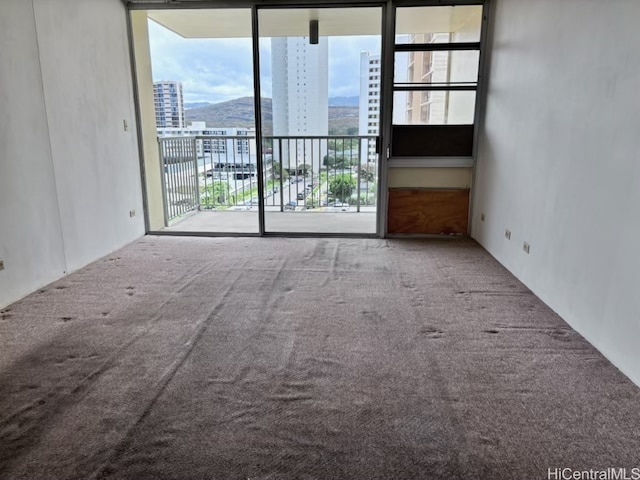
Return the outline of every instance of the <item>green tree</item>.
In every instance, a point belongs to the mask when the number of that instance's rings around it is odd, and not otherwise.
[[[350,198],[356,186],[356,180],[349,174],[342,174],[334,177],[330,182],[329,186],[330,190],[336,198],[342,202],[347,202]]]
[[[200,200],[201,206],[205,208],[214,208],[218,206],[228,205],[230,201],[229,186],[227,182],[218,182],[209,185],[205,188],[201,186]]]
[[[298,171],[300,175],[306,176],[308,172],[310,172],[312,168],[312,166],[308,164],[304,164],[300,166],[299,165]]]
[[[359,172],[361,180],[365,182],[373,182],[375,178],[375,167],[372,165],[366,165],[361,168],[360,167],[360,172]]]
[[[289,173],[285,168],[283,172],[282,169],[281,162],[273,161],[272,168],[273,177],[279,181],[280,176],[282,170],[282,178],[285,180],[289,178]]]
[[[343,156],[342,156],[325,155],[323,159],[323,165],[332,168],[336,168],[337,163],[338,164],[342,165],[345,160]]]

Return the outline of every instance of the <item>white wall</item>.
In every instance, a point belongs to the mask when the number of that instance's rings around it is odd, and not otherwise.
[[[0,102],[0,226],[0,257],[5,261],[6,269],[0,272],[0,306],[4,306],[38,288],[113,251],[144,234],[141,188],[126,27],[126,12],[120,0],[37,0],[32,3],[19,0],[4,0],[0,5]],[[123,119],[128,122],[129,130],[124,132]],[[136,210],[136,216],[130,219],[129,210]]]
[[[640,1],[618,0],[608,2],[577,0],[497,0],[486,114],[481,130],[473,219],[473,237],[634,381],[640,385],[640,252],[640,78]],[[532,245],[529,256],[521,249],[525,241]],[[504,235],[506,227],[513,233],[510,242]],[[480,221],[481,212],[486,214],[485,222]]]
[[[5,263],[5,269],[0,272],[0,307],[61,276],[66,269],[52,162],[38,53],[32,4],[21,0],[3,1],[0,5],[0,110],[0,209],[0,257]]]

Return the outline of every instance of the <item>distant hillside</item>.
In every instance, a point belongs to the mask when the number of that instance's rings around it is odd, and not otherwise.
[[[359,96],[339,96],[337,97],[329,97],[328,102],[329,106],[359,106]]]
[[[197,108],[199,108],[211,105],[211,103],[209,102],[191,102],[189,103],[184,103],[184,106],[185,110]]]
[[[247,128],[254,127],[254,101],[253,97],[243,97],[237,99],[188,110],[185,111],[185,118],[187,122],[196,121],[205,121],[208,127],[242,127]],[[272,130],[272,114],[271,99],[263,97],[261,105],[264,131],[269,135]]]
[[[329,106],[329,134],[336,135],[358,135],[359,117],[359,110],[358,106]]]
[[[254,126],[254,103],[252,97],[243,97],[228,101],[190,109],[185,111],[185,118],[187,122],[198,121],[205,121],[208,127],[240,127],[249,128]],[[357,134],[358,122],[358,106],[329,106],[329,133],[338,135],[351,134]],[[263,128],[266,135],[272,134],[272,102],[270,98],[263,98],[261,104]],[[351,98],[349,97],[336,97],[340,98]]]

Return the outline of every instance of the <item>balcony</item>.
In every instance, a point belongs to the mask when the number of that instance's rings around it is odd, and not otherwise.
[[[276,232],[337,233],[376,233],[377,171],[376,136],[269,136],[263,138],[262,154],[265,221],[265,230]],[[159,137],[165,230],[187,232],[257,233],[260,196],[258,190],[258,168],[255,137],[243,135]]]

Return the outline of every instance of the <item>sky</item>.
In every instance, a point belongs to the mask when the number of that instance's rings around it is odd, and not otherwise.
[[[172,80],[183,82],[184,102],[205,102],[216,103],[246,96],[253,96],[252,43],[250,38],[242,39],[185,39],[149,19],[149,36],[151,53],[153,81]],[[370,36],[329,37],[329,97],[342,96],[358,96],[360,76],[360,51],[380,52],[380,37]],[[261,61],[261,85],[263,97],[271,97],[271,68],[270,61]],[[270,42],[266,38],[260,45],[261,59],[270,59]]]

